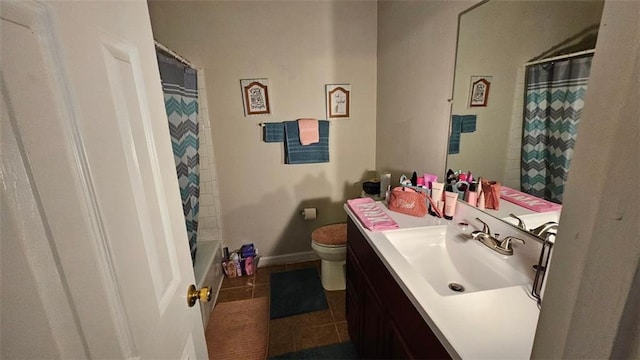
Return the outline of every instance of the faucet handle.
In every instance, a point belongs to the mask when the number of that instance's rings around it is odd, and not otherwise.
[[[480,218],[476,217],[476,220],[483,224],[483,228],[482,232],[486,234],[492,236],[491,231],[488,225],[483,221]]]
[[[511,241],[514,240],[520,241],[523,245],[526,242],[522,239],[512,236],[507,236],[506,238],[499,243],[499,247],[503,249],[503,250],[512,251],[513,249],[511,245]]]
[[[524,230],[527,230],[526,226],[523,220],[519,218],[519,217],[512,213],[508,215],[518,221],[517,227]]]

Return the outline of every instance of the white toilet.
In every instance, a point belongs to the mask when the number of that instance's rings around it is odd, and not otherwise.
[[[337,224],[325,225],[314,230],[311,235],[312,239],[312,248],[318,255],[321,259],[321,281],[325,290],[332,291],[345,289],[345,280],[344,265],[346,261],[346,251],[347,229],[346,222]]]

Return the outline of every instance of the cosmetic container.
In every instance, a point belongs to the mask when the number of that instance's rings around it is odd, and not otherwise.
[[[455,210],[458,198],[458,193],[454,192],[446,191],[445,194],[444,218],[448,220],[452,220],[455,213]]]

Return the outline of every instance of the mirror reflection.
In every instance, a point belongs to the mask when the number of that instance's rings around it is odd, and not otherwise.
[[[570,164],[587,87],[589,71],[604,1],[488,1],[461,15],[460,21],[452,111],[451,132],[447,167],[454,170],[471,171],[475,176],[500,182],[504,186],[560,204]],[[500,218],[508,217],[508,210],[501,210]]]

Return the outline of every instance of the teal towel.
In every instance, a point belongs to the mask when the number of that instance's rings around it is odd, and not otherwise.
[[[468,133],[475,132],[476,130],[476,124],[477,116],[475,115],[462,115],[464,116],[459,116],[461,121],[460,126],[461,133]]]
[[[319,143],[302,146],[300,142],[298,125],[298,121],[288,121],[284,122],[285,136],[285,164],[294,164],[317,163],[329,162],[329,122],[326,120],[319,120]]]
[[[278,123],[263,123],[263,141],[268,143],[275,142],[284,142],[284,123],[280,122]]]
[[[459,116],[453,115],[451,123],[451,132],[449,142],[448,154],[457,154],[460,152],[460,148],[461,120]]]

